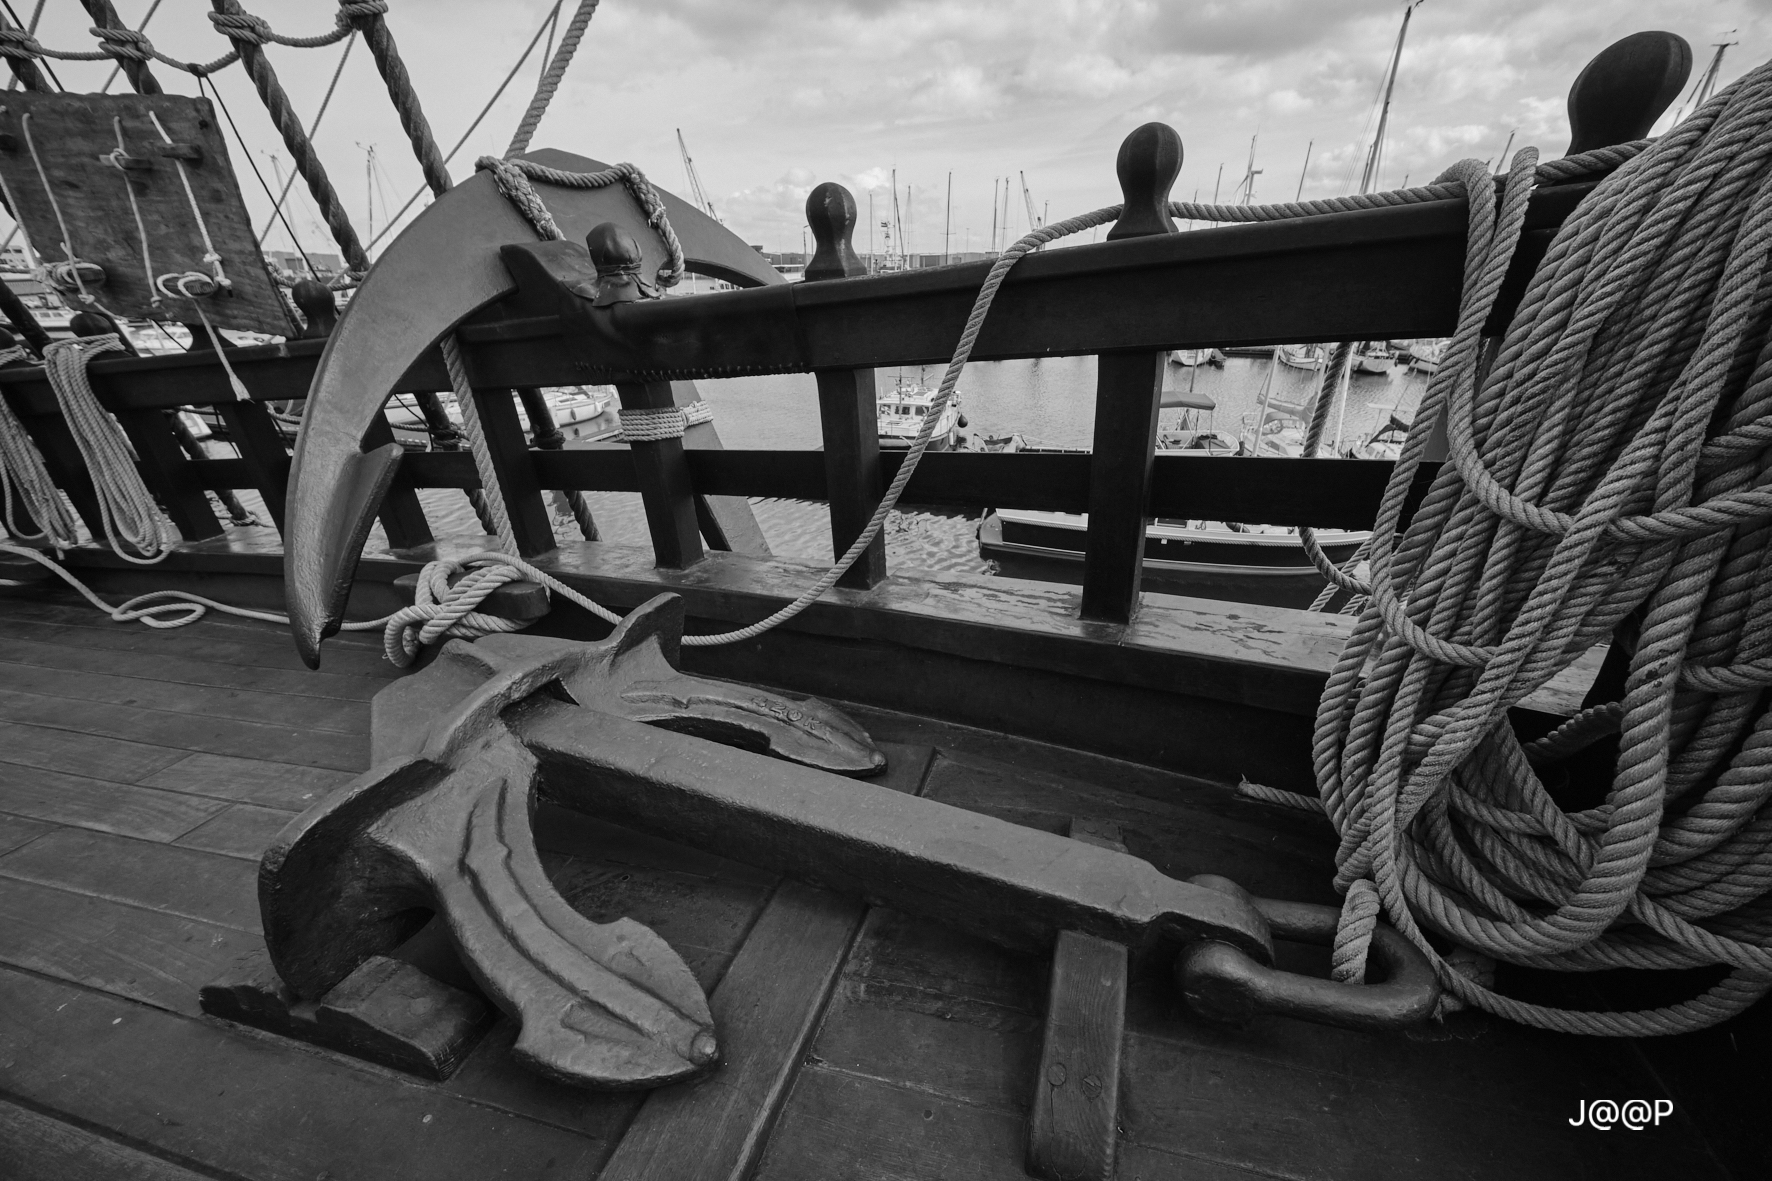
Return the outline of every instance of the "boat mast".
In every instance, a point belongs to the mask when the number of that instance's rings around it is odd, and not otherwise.
[[[1253,199],[1255,178],[1264,170],[1255,169],[1253,164],[1258,136],[1252,136],[1250,150],[1245,175],[1240,183],[1242,193],[1238,204],[1249,205]]]
[[[951,236],[951,202],[952,174],[950,169],[947,175],[946,199],[944,210],[943,265],[947,264],[949,260]]]
[[[1415,0],[1406,8],[1388,72],[1376,133],[1365,163],[1359,193],[1368,194],[1377,180],[1387,126],[1389,109],[1400,62],[1400,58],[1413,9],[1423,1]]]
[[[997,236],[998,232],[997,217],[998,193],[998,178],[993,178],[993,194],[992,209],[993,213],[989,252],[995,255],[997,251]]]
[[[1713,95],[1719,77],[1721,64],[1727,48],[1739,44],[1739,41],[1726,41],[1714,44],[1715,53],[1685,102],[1681,106],[1673,122],[1676,125],[1684,119],[1689,111],[1695,111]]]
[[[1310,156],[1314,143],[1314,139],[1307,142],[1307,149],[1301,169],[1300,178],[1295,196],[1295,202],[1301,200],[1302,194],[1302,188],[1306,178]]]

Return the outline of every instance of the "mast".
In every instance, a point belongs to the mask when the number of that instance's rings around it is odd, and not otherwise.
[[[1382,154],[1382,147],[1386,132],[1391,101],[1407,31],[1413,11],[1423,0],[1415,0],[1406,8],[1388,72],[1376,133],[1365,163],[1359,193],[1364,194],[1369,193],[1376,182]]]
[[[951,233],[951,202],[952,174],[950,169],[947,175],[946,199],[944,211],[943,260],[943,265],[947,264],[949,260]]]
[[[1241,192],[1239,203],[1245,205],[1252,203],[1255,179],[1263,170],[1254,169],[1254,158],[1258,136],[1252,136],[1249,156],[1244,177],[1239,185]]]
[[[1301,200],[1302,194],[1302,188],[1306,178],[1310,156],[1314,143],[1314,139],[1307,142],[1307,150],[1304,157],[1304,162],[1301,168],[1300,178],[1295,196],[1295,202]]]
[[[993,196],[992,207],[993,215],[989,251],[994,255],[997,251],[997,235],[998,231],[997,220],[998,190],[998,178],[993,178]]]
[[[1695,111],[1713,95],[1720,73],[1720,68],[1726,49],[1740,43],[1736,41],[1726,41],[1712,45],[1715,51],[1708,65],[1699,78],[1688,98],[1681,106],[1674,120],[1676,125],[1685,118],[1689,111]]]

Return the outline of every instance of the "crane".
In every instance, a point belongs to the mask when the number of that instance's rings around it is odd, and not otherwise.
[[[1025,172],[1019,172],[1022,193],[1026,207],[1029,227],[1031,231],[1044,225],[1044,220],[1037,215],[1025,178]]]
[[[694,204],[718,222],[723,223],[702,185],[692,159],[687,149],[685,140],[679,127],[676,132],[691,198]]]

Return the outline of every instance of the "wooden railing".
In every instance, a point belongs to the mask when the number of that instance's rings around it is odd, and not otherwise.
[[[1148,128],[1136,133],[1119,161],[1133,235],[1027,256],[1006,281],[973,352],[974,361],[1076,355],[1100,357],[1091,455],[929,453],[902,497],[904,505],[1008,507],[1090,514],[1082,612],[1089,619],[1124,622],[1136,606],[1144,524],[1152,516],[1351,528],[1370,526],[1392,466],[1386,462],[1152,454],[1164,349],[1445,336],[1453,331],[1463,270],[1467,205],[1462,199],[1181,233],[1168,232],[1159,214],[1179,162],[1179,144]],[[641,492],[661,565],[684,567],[702,554],[691,498],[721,494],[829,502],[834,554],[845,550],[903,457],[878,451],[872,370],[947,361],[988,267],[982,263],[863,278],[848,246],[855,206],[837,186],[820,186],[808,207],[819,250],[804,283],[624,305],[612,310],[617,336],[589,334],[569,316],[477,317],[460,331],[507,495],[530,525],[518,545],[532,555],[554,545],[540,498],[547,489]],[[290,457],[261,403],[304,398],[325,342],[306,340],[229,351],[230,361],[254,400],[238,403],[213,354],[98,358],[89,371],[100,401],[116,414],[137,450],[144,479],[187,540],[221,534],[207,490],[257,488],[279,528]],[[671,399],[670,381],[771,371],[815,373],[825,451],[672,449],[659,444],[581,451],[524,447],[514,391],[592,381],[614,383],[627,407]],[[52,474],[96,533],[103,528],[76,449],[41,368],[20,362],[0,370],[0,387],[43,452]],[[478,488],[474,465],[465,451],[408,453],[381,516],[394,549],[419,547],[432,540],[415,488]],[[1555,229],[1594,185],[1584,182],[1543,187],[1533,196],[1522,243],[1489,332],[1502,332]],[[165,416],[179,406],[215,406],[241,458],[194,458],[179,448]],[[393,393],[448,390],[442,361],[434,351],[409,369]],[[870,586],[886,576],[884,549],[877,548],[850,572],[849,585]],[[1616,135],[1641,134],[1662,109],[1645,101],[1635,120],[1607,126]],[[379,418],[367,445],[392,438]]]

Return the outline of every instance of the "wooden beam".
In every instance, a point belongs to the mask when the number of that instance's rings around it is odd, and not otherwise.
[[[650,531],[657,565],[669,569],[683,569],[701,560],[704,555],[694,501],[694,488],[684,454],[683,441],[680,437],[630,444],[630,451]],[[617,384],[617,389],[623,409],[658,409],[676,406],[670,381]]]
[[[285,503],[291,460],[281,434],[266,407],[261,403],[236,401],[216,404],[216,408],[251,477],[250,486],[257,489],[279,533],[283,532]]]
[[[694,500],[698,523],[703,537],[710,549],[739,552],[759,556],[769,556],[771,551],[749,503],[748,493],[726,494],[709,494],[697,487]],[[723,451],[723,444],[715,424],[711,421],[688,425],[682,440],[684,451]],[[671,383],[673,402],[682,409],[703,400],[693,381],[675,381]]]
[[[406,467],[406,456],[377,513],[391,549],[398,551],[414,549],[432,543],[434,538]],[[395,442],[391,428],[383,415],[378,414],[365,436],[364,446],[371,449]]]
[[[1157,424],[1165,360],[1163,352],[1105,354],[1099,357],[1094,429],[1088,492],[1089,517],[1080,617],[1091,621],[1123,624],[1129,621],[1136,607],[1141,579]]]
[[[1153,461],[1151,516],[1193,516],[1250,523],[1354,529],[1370,528],[1393,464],[1377,460],[1339,460],[1334,463],[1278,457],[1211,458],[1201,455],[1158,454]],[[1087,512],[1090,455],[927,453],[905,492],[904,505],[978,509],[989,507],[1079,513]],[[824,455],[814,451],[686,452],[685,460],[695,487],[726,495],[821,501],[829,495]],[[639,492],[640,486],[632,455],[623,447],[533,454],[538,481],[543,489]],[[414,452],[402,458],[402,477],[416,486],[467,489],[479,487],[471,457],[464,453]],[[248,486],[251,482],[241,460],[215,459],[196,464],[203,487],[214,489]],[[1410,513],[1438,472],[1439,464],[1422,464],[1411,490]],[[900,452],[881,455],[882,479],[891,479],[904,459]]]
[[[190,460],[184,454],[165,419],[167,411],[149,409],[120,411],[114,415],[135,450],[142,479],[185,540],[198,540],[221,535],[223,528]]]
[[[556,549],[551,519],[541,494],[512,389],[482,387],[476,384],[472,395],[492,461],[497,473],[519,556],[529,558]],[[482,489],[490,499],[493,489]]]
[[[881,467],[874,369],[822,370],[816,374],[823,441],[824,497],[829,503],[833,558],[841,558],[859,536],[879,504],[885,485]],[[869,589],[884,579],[887,571],[884,537],[878,534],[838,582],[840,586]]]
[[[1074,931],[1060,933],[1053,958],[1041,1053],[1028,1129],[1026,1171],[1043,1181],[1112,1181],[1118,1142],[1118,1099],[1129,970],[1126,946]],[[1073,820],[1070,835],[1091,844],[1126,852],[1117,827]]]

